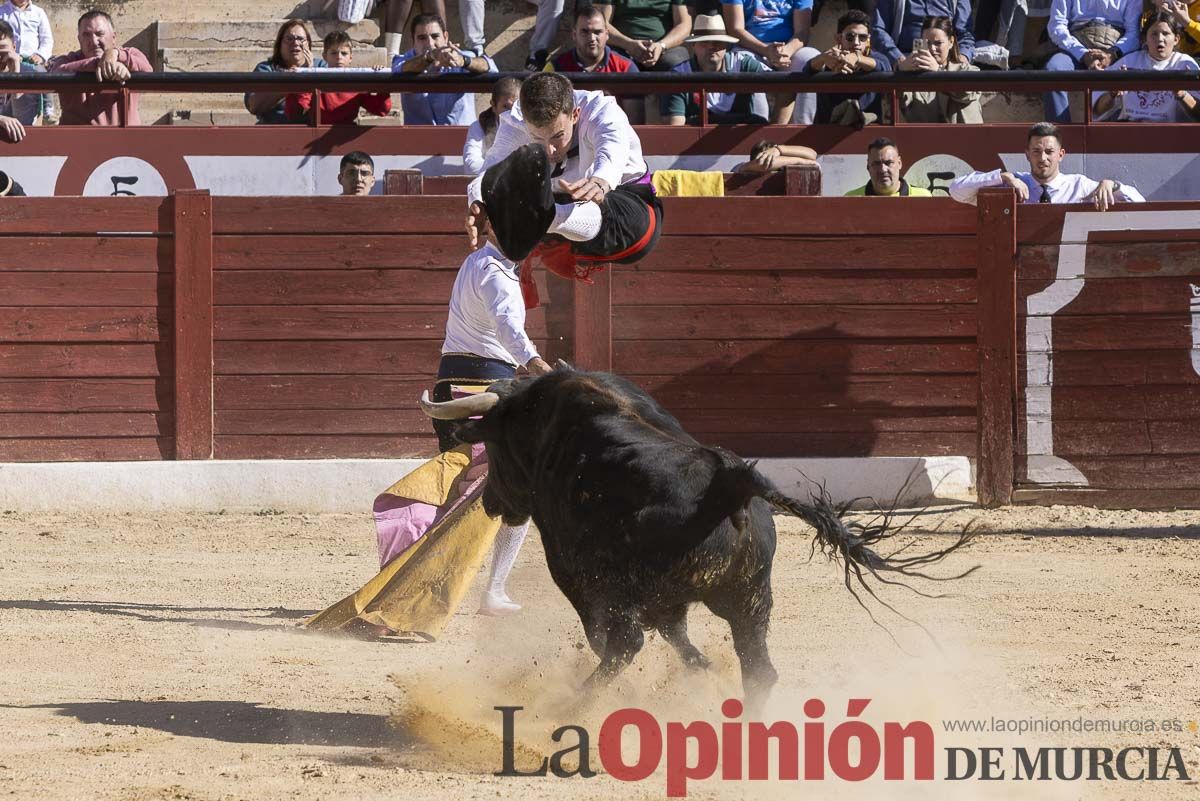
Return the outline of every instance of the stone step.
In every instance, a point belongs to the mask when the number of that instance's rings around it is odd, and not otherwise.
[[[159,50],[183,48],[258,48],[270,55],[281,20],[246,21],[218,20],[180,22],[160,21],[155,24],[155,48]],[[334,30],[345,30],[357,45],[374,45],[381,35],[379,24],[371,18],[354,25],[334,20],[308,20],[318,41]],[[314,40],[314,49],[319,51],[319,47]]]
[[[252,71],[256,65],[270,57],[271,48],[243,47],[186,47],[182,48],[164,48],[157,51],[157,69],[164,72],[219,71]],[[354,67],[386,66],[389,62],[384,47],[360,46],[354,49]]]

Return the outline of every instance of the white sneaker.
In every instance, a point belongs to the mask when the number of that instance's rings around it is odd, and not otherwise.
[[[485,592],[479,609],[477,613],[481,615],[492,616],[505,616],[514,614],[520,611],[522,607],[509,599],[505,594],[499,594],[491,592]]]

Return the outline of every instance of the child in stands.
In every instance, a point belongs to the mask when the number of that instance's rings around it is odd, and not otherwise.
[[[321,124],[355,124],[360,109],[370,114],[387,117],[391,110],[391,97],[386,93],[321,92]],[[325,36],[323,57],[330,68],[344,69],[352,66],[353,54],[353,43],[349,35],[343,31],[335,31]],[[306,122],[310,120],[313,95],[310,93],[289,94],[284,105],[289,120],[295,122]]]
[[[31,66],[36,72],[44,72],[54,50],[54,41],[50,22],[44,9],[30,0],[11,0],[0,6],[0,21],[6,22],[12,27],[17,50],[23,62]],[[44,123],[53,124],[57,122],[57,113],[54,107],[54,95],[50,93],[40,94],[41,104],[40,112]]]

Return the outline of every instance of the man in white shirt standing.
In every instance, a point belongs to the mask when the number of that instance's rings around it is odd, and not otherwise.
[[[542,147],[549,159],[555,197],[547,198],[538,182],[513,181],[514,185],[498,191],[498,200],[489,206],[481,200],[482,175],[468,187],[467,233],[472,248],[478,248],[489,228],[489,209],[494,217],[501,206],[536,209],[537,229],[524,232],[522,239],[556,235],[566,240],[569,269],[546,265],[569,277],[585,277],[590,268],[577,266],[574,261],[632,263],[644,257],[659,239],[663,208],[653,189],[639,139],[616,100],[598,91],[575,91],[568,78],[558,73],[536,73],[523,81],[519,99],[512,109],[502,114],[495,140],[485,159],[485,169],[499,164],[528,144]],[[505,253],[510,259],[521,260],[525,254]]]
[[[519,266],[490,242],[469,254],[458,272],[451,295],[446,331],[433,399],[442,402],[485,390],[492,382],[513,378],[519,371],[538,376],[551,370],[525,331],[526,305],[519,278]],[[505,585],[529,529],[526,523],[518,526],[502,525],[496,537],[490,577],[486,585],[479,612],[488,615],[513,614],[522,608],[508,597]],[[443,452],[460,445],[454,435],[457,422],[434,419],[433,425]],[[510,166],[505,164],[486,171],[482,199],[496,204],[493,188],[506,182],[498,179]]]
[[[1098,182],[1085,175],[1060,173],[1061,161],[1066,154],[1057,126],[1047,121],[1031,126],[1027,139],[1026,155],[1031,171],[1013,173],[1001,170],[986,172],[974,172],[956,179],[949,187],[949,193],[956,200],[974,205],[979,190],[990,187],[1013,186],[1021,203],[1069,203],[1092,202],[1099,211],[1107,211],[1117,200],[1129,202],[1145,202],[1144,198],[1134,187],[1122,184],[1112,179],[1104,179]]]

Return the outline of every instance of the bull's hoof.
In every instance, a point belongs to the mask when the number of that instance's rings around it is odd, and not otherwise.
[[[710,669],[712,665],[711,661],[697,650],[691,654],[681,655],[683,663],[689,670],[698,671],[706,671]]]

